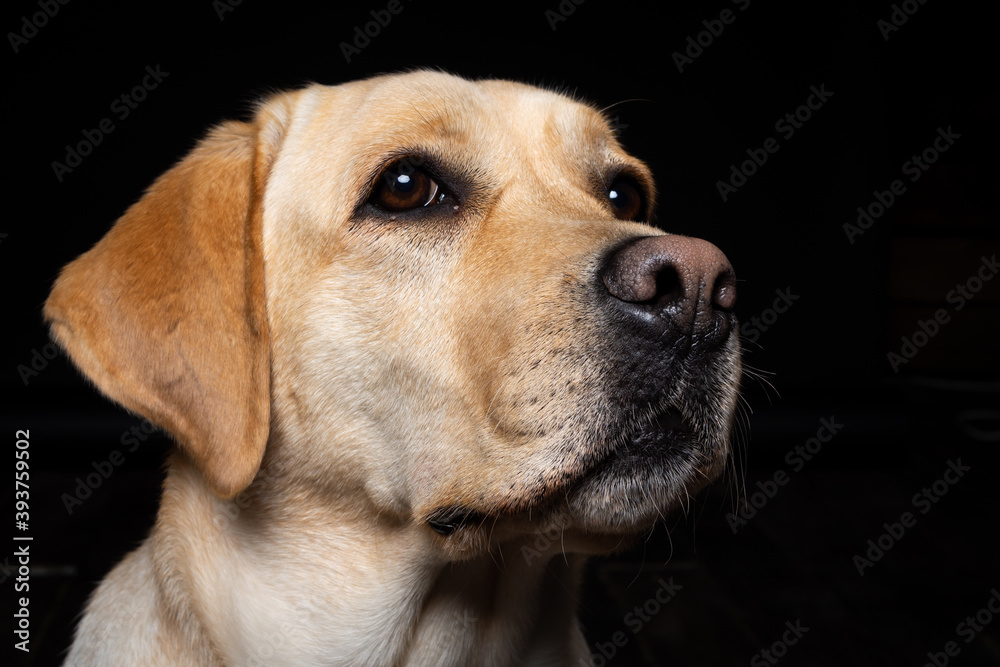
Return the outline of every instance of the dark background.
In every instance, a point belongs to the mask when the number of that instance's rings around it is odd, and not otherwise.
[[[300,3],[186,3],[85,2],[73,0],[33,32],[24,22],[42,11],[36,2],[9,3],[3,20],[8,62],[4,131],[8,213],[0,221],[0,265],[5,303],[0,368],[3,432],[13,451],[14,429],[31,429],[32,653],[15,664],[56,665],[87,594],[112,565],[143,538],[154,517],[167,441],[152,436],[69,513],[63,499],[118,448],[122,434],[141,423],[105,401],[49,346],[39,311],[59,268],[95,243],[152,180],[188,151],[209,126],[225,118],[244,117],[258,94],[311,82],[334,83],[425,65],[472,77],[502,77],[569,89],[603,107],[612,105],[626,147],[653,167],[660,191],[656,221],[666,230],[707,238],[727,252],[740,279],[737,311],[744,322],[747,405],[734,475],[720,482],[639,548],[617,558],[594,561],[580,610],[598,665],[771,665],[760,652],[781,640],[787,622],[810,628],[780,659],[787,665],[922,665],[953,640],[960,650],[954,665],[1000,665],[1000,617],[969,639],[956,626],[984,608],[999,583],[995,465],[1000,433],[1000,278],[990,281],[959,311],[945,297],[958,284],[965,284],[998,250],[996,24],[982,9],[938,0],[905,3],[914,13],[885,39],[878,23],[894,13],[892,2],[776,3],[718,0],[657,8],[600,0],[562,4],[566,19],[551,24],[558,0],[523,6],[410,2],[348,63],[341,49],[385,2],[316,8]],[[716,184],[771,136],[781,148],[724,202]],[[850,243],[843,228],[898,178],[907,189],[865,233]],[[108,116],[116,127],[60,182],[51,166]],[[909,510],[917,522],[860,576],[854,560]],[[888,358],[940,307],[950,317],[896,373]],[[779,471],[789,480],[734,532],[727,514]],[[626,615],[669,577],[684,588],[636,631]],[[736,17],[681,73],[673,60],[725,8]],[[958,460],[969,469],[924,515],[912,498]],[[960,137],[913,183],[902,164],[932,145],[940,127]],[[808,100],[811,85],[833,93],[789,139],[774,124]],[[143,81],[147,66],[169,74],[122,120],[111,103]],[[799,471],[785,457],[818,433],[823,418],[843,425]],[[13,598],[11,557],[3,555],[3,598]],[[785,313],[770,312],[780,289],[797,297]],[[9,32],[29,36],[14,51]]]

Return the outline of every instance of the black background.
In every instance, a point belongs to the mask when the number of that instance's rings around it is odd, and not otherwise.
[[[777,3],[717,1],[658,7],[602,0],[562,4],[565,20],[553,21],[557,0],[532,6],[409,2],[349,63],[340,48],[386,4],[239,3],[133,3],[72,1],[33,32],[23,23],[41,11],[37,3],[9,3],[2,27],[30,37],[13,49],[8,33],[4,121],[7,213],[0,222],[0,257],[5,303],[0,369],[3,431],[12,452],[15,428],[31,430],[32,653],[16,664],[57,665],[89,587],[144,536],[154,516],[166,440],[153,436],[68,514],[63,498],[120,444],[121,434],[140,423],[105,401],[48,344],[40,309],[59,268],[95,243],[152,180],[188,151],[209,126],[226,118],[244,117],[259,94],[313,82],[331,84],[425,65],[470,77],[501,77],[568,89],[604,108],[611,104],[626,147],[652,167],[660,190],[655,222],[666,230],[707,238],[726,251],[740,278],[737,312],[745,322],[764,317],[768,328],[745,329],[746,363],[765,377],[744,379],[749,429],[740,439],[736,477],[715,484],[687,517],[677,517],[634,552],[594,563],[580,609],[592,650],[610,665],[746,665],[781,637],[787,620],[810,628],[780,661],[789,665],[922,665],[951,640],[959,646],[958,665],[1000,664],[1000,617],[966,644],[957,624],[984,607],[999,582],[995,452],[1000,443],[1000,280],[992,280],[896,373],[887,359],[936,307],[1000,248],[997,208],[996,25],[981,8],[928,0],[886,39],[879,25],[895,11],[891,2]],[[750,496],[779,469],[790,478],[735,535],[727,520],[739,486]],[[905,180],[906,192],[852,245],[843,229],[895,179]],[[716,184],[771,136],[781,148],[724,202]],[[917,523],[860,577],[854,560],[907,510],[916,513]],[[624,621],[629,610],[649,600],[662,576],[685,587],[637,633]],[[108,116],[116,127],[60,182],[51,166]],[[924,515],[911,499],[958,459],[971,469]],[[901,165],[931,145],[941,127],[961,137],[914,183]],[[844,425],[800,471],[793,470],[785,455],[816,435],[824,417]],[[673,58],[727,8],[736,18],[680,72]],[[782,137],[774,123],[808,101],[811,85],[833,93],[791,137]],[[147,66],[169,74],[122,120],[111,103],[143,81]],[[798,297],[786,313],[768,315],[779,289]],[[11,547],[2,549],[4,598],[12,597]],[[616,631],[629,640],[607,660]]]

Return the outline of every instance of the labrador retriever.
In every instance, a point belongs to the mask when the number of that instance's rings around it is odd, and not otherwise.
[[[149,188],[96,246],[63,269],[44,308],[54,335],[81,371],[110,399],[161,426],[178,444],[169,459],[158,518],[147,540],[110,572],[89,601],[66,664],[76,666],[589,665],[591,657],[574,612],[584,558],[623,548],[724,469],[741,371],[733,271],[722,251],[705,241],[665,233],[648,224],[654,204],[654,184],[646,165],[624,152],[602,112],[562,94],[504,80],[471,81],[435,71],[414,71],[330,87],[314,85],[263,100],[250,121],[222,123]],[[557,534],[549,549],[538,551],[540,533]]]

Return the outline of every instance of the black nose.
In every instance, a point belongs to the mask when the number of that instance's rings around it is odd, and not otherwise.
[[[609,292],[640,325],[652,335],[661,336],[667,328],[678,336],[693,335],[701,342],[722,342],[730,327],[729,313],[735,304],[736,295],[735,278],[731,264],[719,248],[704,240],[674,235],[638,237],[615,252],[604,269],[603,280]]]

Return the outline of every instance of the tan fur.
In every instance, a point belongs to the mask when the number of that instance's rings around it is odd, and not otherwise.
[[[575,618],[575,592],[585,554],[617,549],[715,475],[727,456],[724,443],[715,447],[677,486],[636,499],[576,490],[594,451],[610,448],[617,434],[602,432],[608,362],[595,352],[605,338],[578,293],[604,251],[629,238],[663,233],[639,223],[616,221],[594,189],[609,163],[626,165],[651,188],[648,169],[623,151],[598,111],[553,92],[504,81],[475,82],[424,71],[277,95],[262,104],[251,123],[224,123],[152,186],[96,247],[64,269],[46,305],[46,318],[76,364],[108,397],[159,424],[176,438],[159,515],[150,538],[107,577],[89,603],[67,665],[578,665],[591,659]],[[439,154],[475,177],[475,202],[445,221],[377,220],[355,213],[386,155]],[[434,511],[451,505],[474,509],[480,520],[444,537],[427,527]],[[738,375],[733,373],[719,392],[731,412]],[[560,538],[539,551],[538,534],[552,530]],[[735,335],[727,353],[737,365]]]

